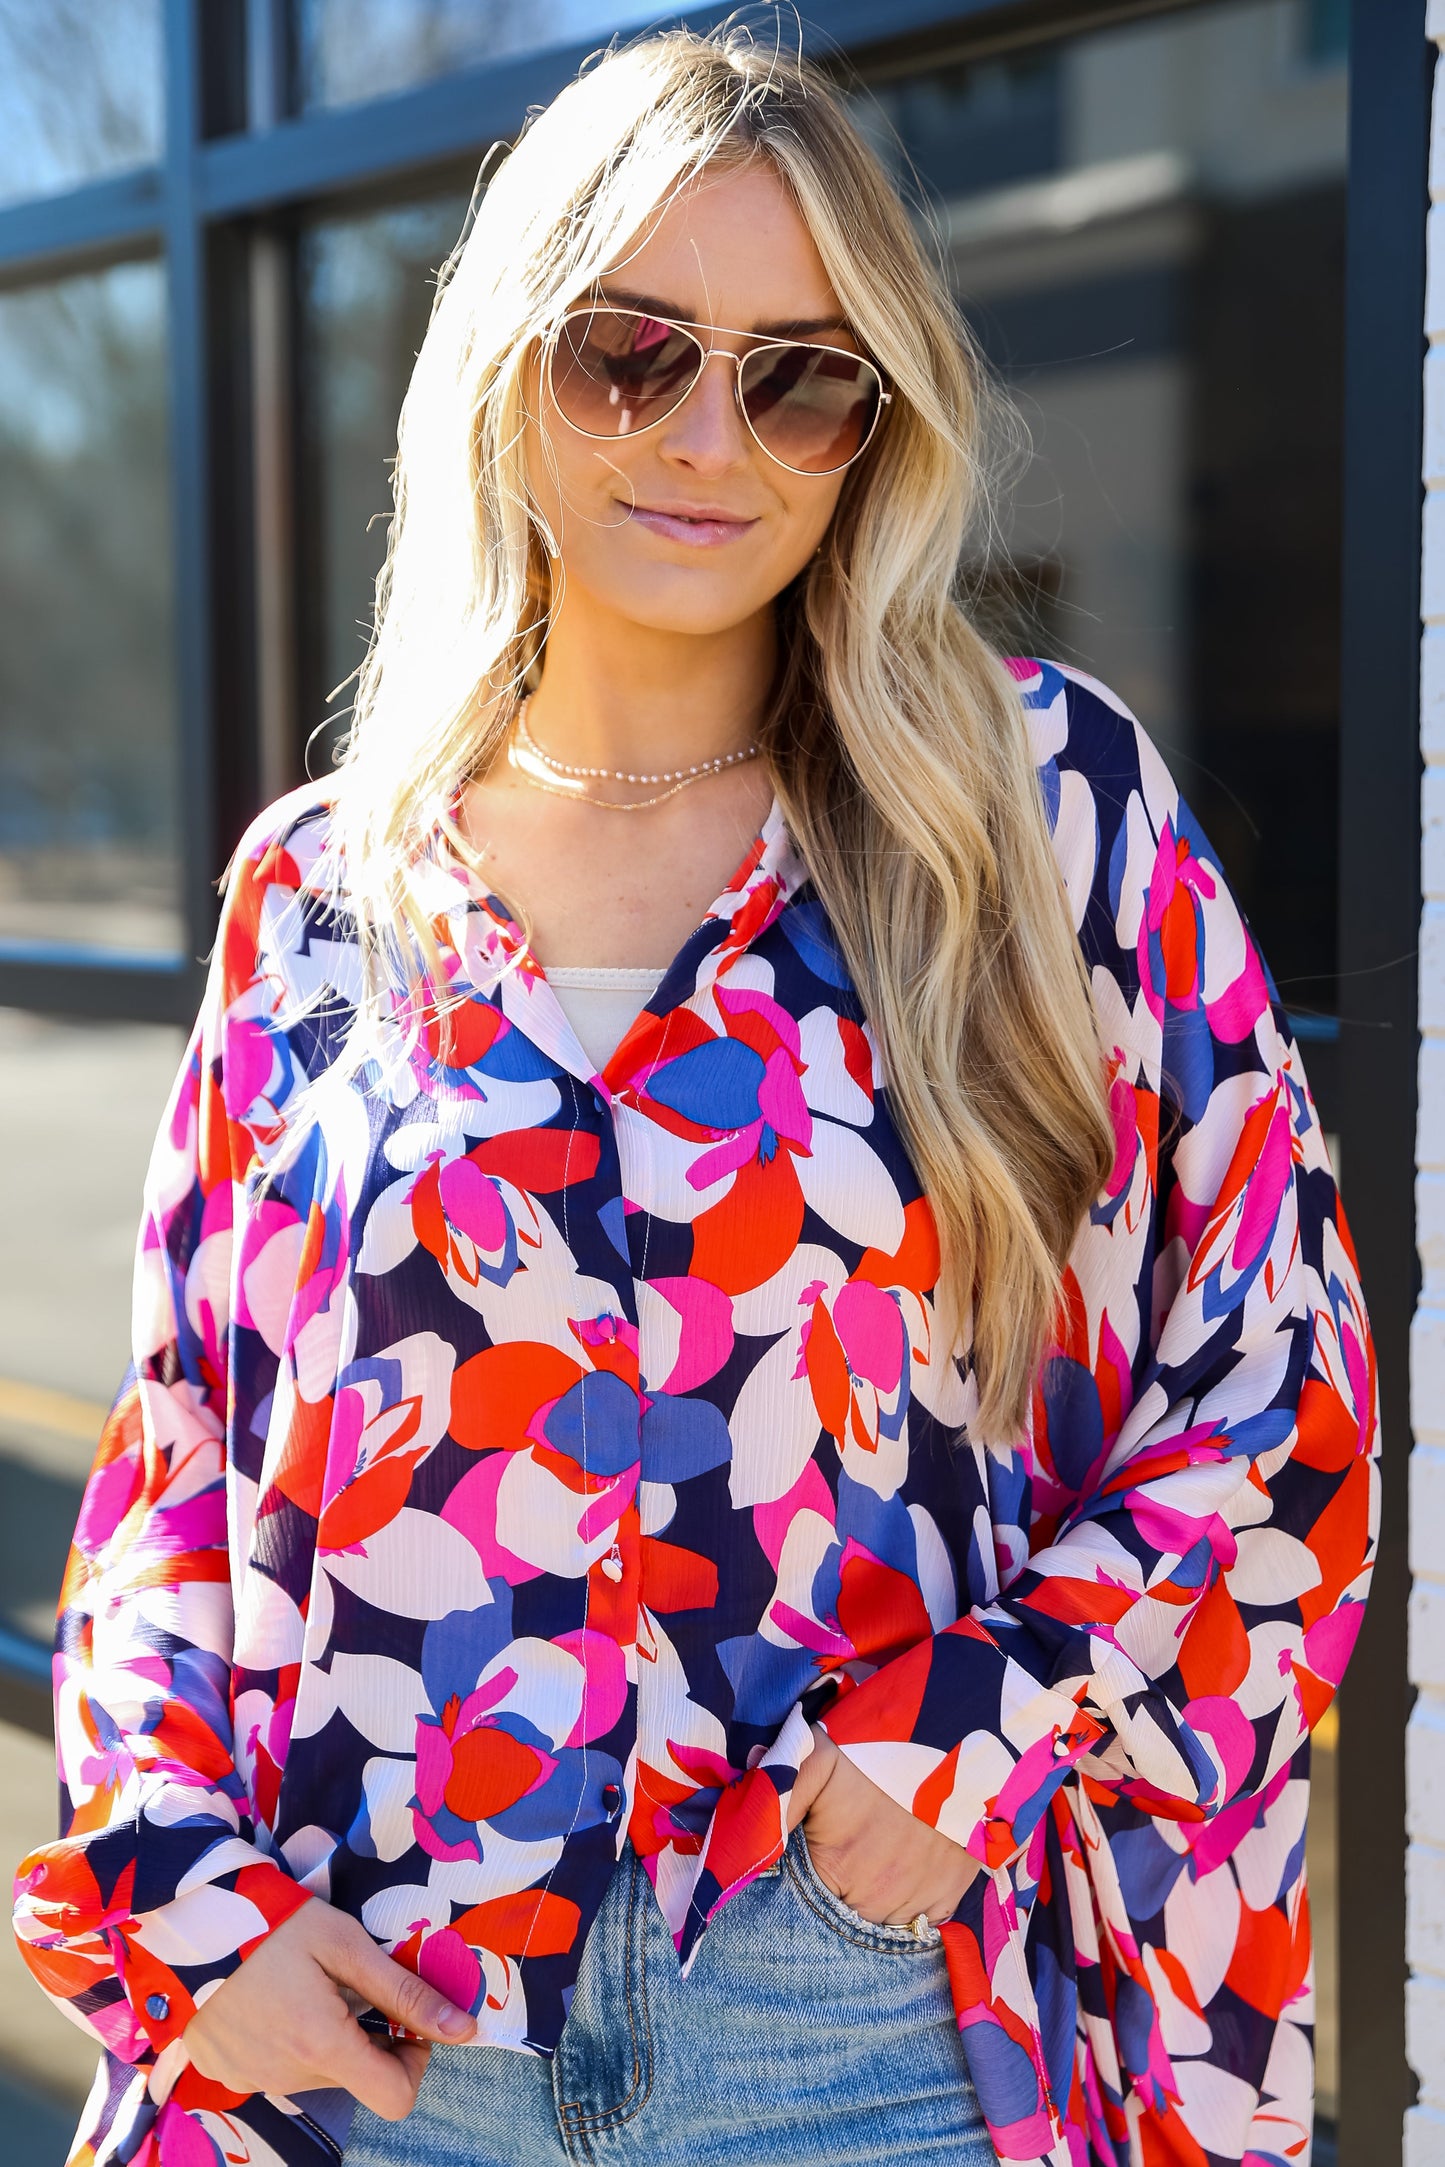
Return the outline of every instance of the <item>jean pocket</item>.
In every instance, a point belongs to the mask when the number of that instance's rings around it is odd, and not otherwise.
[[[813,1860],[802,1822],[793,1830],[784,1857],[784,1865],[798,1899],[827,1928],[852,1945],[905,1956],[936,1957],[942,1953],[942,1939],[936,1928],[926,1928],[926,1939],[919,1936],[911,1925],[896,1925],[869,1920],[846,1903],[821,1877]]]

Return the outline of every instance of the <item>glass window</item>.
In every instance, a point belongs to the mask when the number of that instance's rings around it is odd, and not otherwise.
[[[879,83],[873,126],[902,169],[910,167],[941,238],[955,291],[1022,411],[1031,450],[1007,505],[1013,598],[1027,603],[1014,631],[1111,683],[1160,743],[1235,881],[1289,1006],[1312,1035],[1329,1037],[1335,1004],[1335,853],[1343,238],[1347,95],[1343,66],[1301,66],[1319,8],[1303,0],[1249,0],[1077,38],[1041,51]]]
[[[468,193],[315,226],[303,236],[300,251],[302,307],[302,437],[306,467],[305,507],[307,576],[302,578],[307,730],[330,712],[332,737],[343,728],[354,688],[346,684],[363,660],[372,620],[376,577],[384,561],[399,410],[430,315],[437,269],[452,250],[468,211]],[[327,773],[331,760],[324,729],[311,746],[307,767],[312,776]]]
[[[161,0],[0,0],[0,201],[48,194],[113,171],[156,161],[161,152],[163,87]]]
[[[172,597],[164,375],[164,282],[159,265],[139,262],[0,298],[0,712],[0,946],[177,955],[185,945],[179,906],[176,721],[172,666]]]
[[[1309,58],[1316,61],[1333,62],[1343,59],[1348,50],[1350,19],[1350,0],[1308,0],[1305,48]]]
[[[927,67],[879,81],[860,115],[918,188],[964,309],[1021,407],[1030,445],[1003,509],[1012,566],[988,597],[1018,645],[1082,665],[1116,689],[1156,739],[1219,852],[1299,1026],[1326,1119],[1336,996],[1337,697],[1346,91],[1342,8],[1323,0],[1234,0],[969,66]],[[1319,2110],[1328,2122],[1337,2094],[1335,1723],[1316,1732],[1310,1866],[1317,1935]]]
[[[651,0],[468,0],[295,0],[298,93],[303,106],[340,104],[400,91],[464,67],[521,51],[608,37],[646,26],[659,12]]]

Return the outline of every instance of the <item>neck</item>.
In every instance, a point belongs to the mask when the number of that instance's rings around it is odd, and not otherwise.
[[[583,598],[571,594],[549,633],[543,656],[543,674],[527,714],[531,732],[550,755],[569,763],[653,771],[672,768],[738,751],[752,743],[762,719],[775,668],[777,635],[771,609],[723,633],[694,635],[659,631],[589,611]]]

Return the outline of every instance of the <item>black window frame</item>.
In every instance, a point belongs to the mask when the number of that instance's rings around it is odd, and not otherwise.
[[[295,443],[288,410],[295,294],[283,265],[296,215],[451,179],[565,84],[595,42],[520,54],[360,105],[292,113],[287,0],[164,0],[165,138],[161,162],[0,209],[0,286],[26,285],[136,257],[160,258],[168,277],[168,389],[183,855],[184,954],[152,965],[0,957],[0,1005],[54,1014],[190,1025],[199,1002],[217,915],[216,878],[248,818],[272,791],[302,688],[295,617],[257,577],[257,505],[263,503],[264,564],[295,566],[296,490],[284,485]],[[1384,1526],[1372,1602],[1342,1696],[1339,1777],[1341,2096],[1337,2155],[1343,2167],[1373,2167],[1396,2150],[1414,2087],[1405,2056],[1405,1807],[1408,1335],[1418,1289],[1413,1200],[1418,1027],[1415,961],[1419,927],[1419,608],[1421,393],[1427,152],[1433,57],[1419,0],[1355,0],[1351,19],[1342,621],[1339,945],[1342,1020],[1332,1087],[1349,1211],[1376,1328],[1384,1419]],[[803,40],[816,56],[876,67],[967,57],[1202,4],[1208,0],[812,0]],[[0,1711],[48,1730],[41,1664],[10,1635],[0,1635]],[[256,262],[272,250],[271,302],[260,322]],[[707,6],[681,18],[703,27],[731,11]]]

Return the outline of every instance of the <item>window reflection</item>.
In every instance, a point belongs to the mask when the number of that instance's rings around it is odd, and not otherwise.
[[[1247,0],[1090,35],[969,67],[927,67],[879,82],[859,112],[886,154],[915,177],[961,303],[1021,407],[1032,445],[1004,511],[1012,574],[984,588],[1017,643],[1081,665],[1118,690],[1160,745],[1235,884],[1306,1045],[1306,1061],[1327,1119],[1336,990],[1337,694],[1347,9],[1332,0]],[[1337,1725],[1328,1719],[1314,1736],[1315,1790],[1308,1839],[1316,1950],[1319,2113],[1328,2126],[1338,2088],[1335,1781]]]
[[[164,386],[164,287],[159,265],[131,264],[0,299],[0,693],[0,944],[175,955],[184,945],[178,902],[176,732],[171,657],[172,607]]]
[[[384,562],[399,411],[430,314],[437,272],[462,230],[469,198],[463,192],[421,204],[315,225],[301,243],[303,455],[307,469],[303,639],[306,651],[306,729],[329,713],[335,719],[311,743],[307,768],[320,776],[330,767],[330,746],[345,724],[354,688],[348,681],[364,659],[373,614],[376,577]]]
[[[525,50],[597,39],[598,43],[652,22],[659,13],[652,0],[346,0],[344,0],[294,0],[299,94],[303,106],[352,102],[405,89],[457,69]]]
[[[152,162],[161,155],[163,90],[160,0],[0,0],[0,201],[47,194],[112,171]]]
[[[1013,634],[1094,671],[1121,694],[1161,745],[1228,869],[1301,1030],[1328,1044],[1335,1008],[1335,846],[1346,81],[1328,11],[1307,0],[1250,0],[1084,37],[1018,57],[880,82],[881,146],[916,175],[964,308],[1020,403],[1033,453],[1009,500],[1013,587],[1031,606]]]

